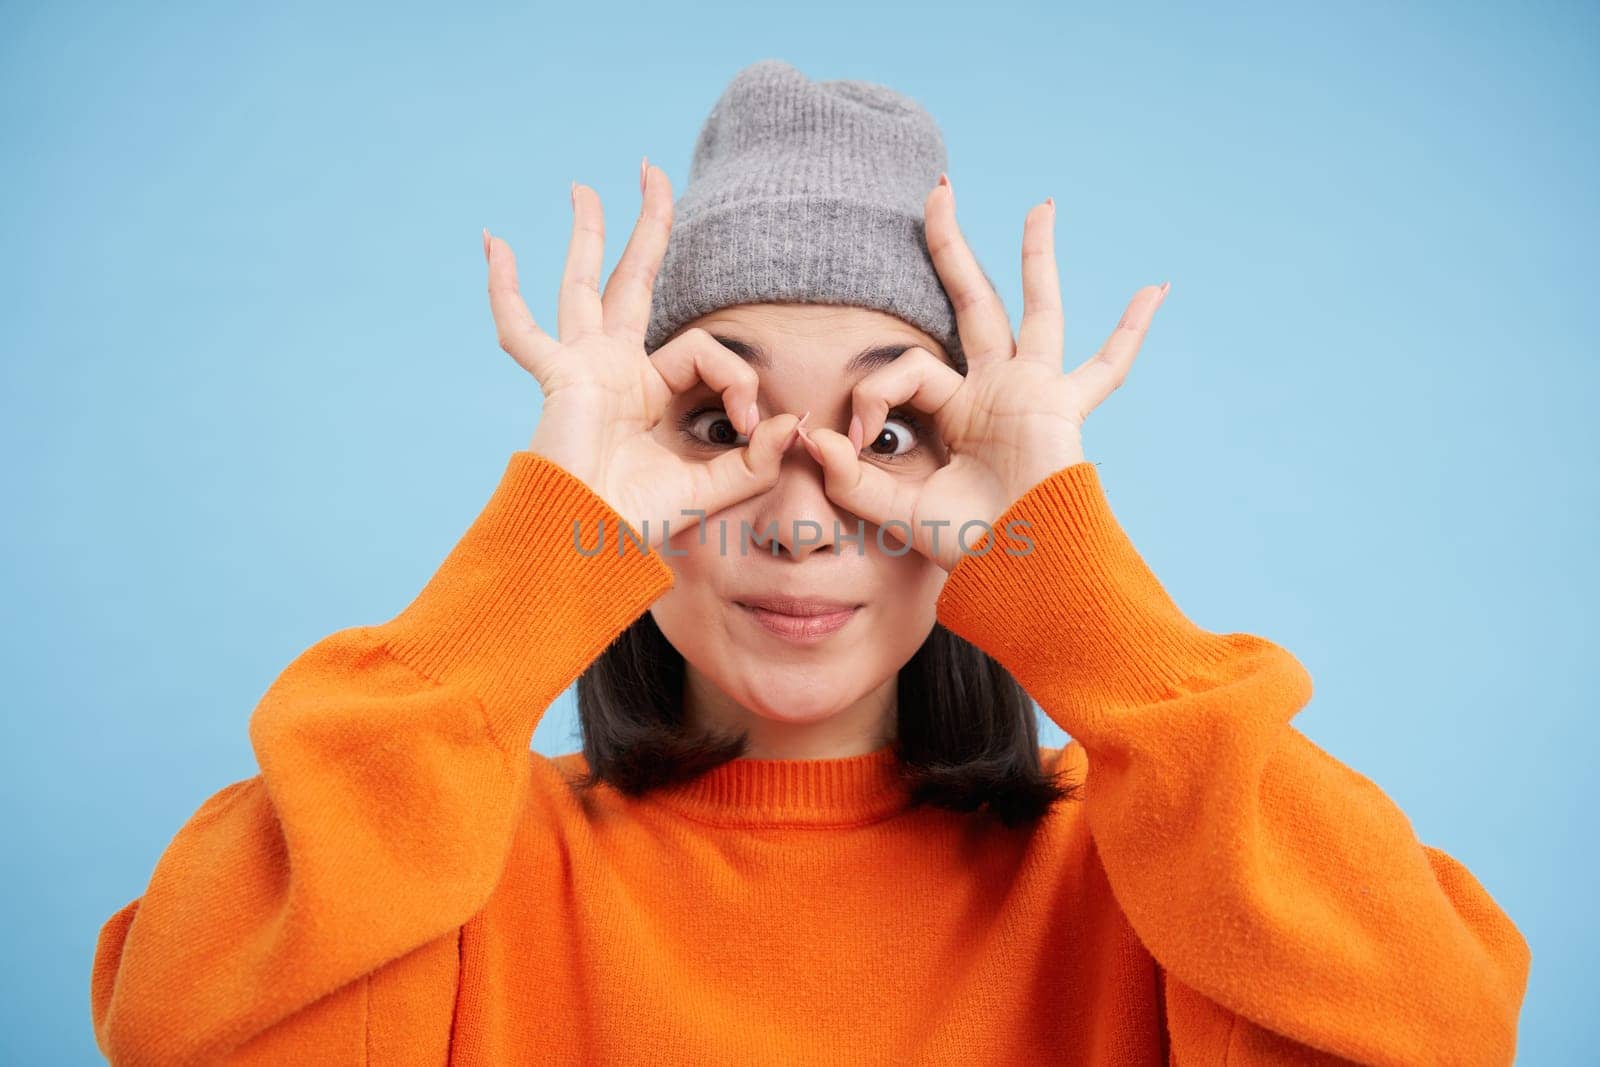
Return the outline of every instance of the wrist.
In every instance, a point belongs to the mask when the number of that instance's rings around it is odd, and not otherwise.
[[[1058,472],[1080,463],[1087,462],[1082,446],[1073,445],[1066,447],[1059,447],[1046,452],[1031,453],[1027,464],[1008,488],[1007,508],[1036,486]]]

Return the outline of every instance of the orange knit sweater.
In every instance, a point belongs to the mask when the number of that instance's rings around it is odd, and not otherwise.
[[[297,656],[266,691],[248,724],[261,772],[209,797],[164,851],[145,890],[101,927],[90,998],[97,1043],[115,1065],[234,1064],[1004,1064],[1509,1064],[1531,955],[1519,931],[1463,864],[1417,840],[1406,817],[1379,788],[1314,745],[1289,723],[1313,693],[1309,674],[1290,652],[1256,635],[1204,631],[1181,614],[1114,519],[1093,463],[1073,464],[1029,490],[994,526],[1027,519],[1034,551],[965,556],[937,601],[940,622],[997,657],[1074,741],[1045,755],[1087,785],[1035,827],[1007,830],[941,809],[904,809],[889,751],[825,760],[741,760],[637,801],[606,787],[585,802],[563,782],[582,757],[530,754],[530,738],[544,710],[674,579],[660,554],[573,551],[572,524],[621,519],[575,476],[530,451],[516,451],[482,512],[415,600],[388,623],[337,630]]]

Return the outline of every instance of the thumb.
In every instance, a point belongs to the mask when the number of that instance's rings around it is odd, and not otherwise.
[[[849,437],[827,429],[813,429],[808,426],[801,429],[812,457],[823,467],[825,491],[830,499],[853,514],[880,526],[895,518],[909,524],[913,511],[914,499],[906,486],[886,472],[870,464],[861,462],[858,450]]]
[[[800,418],[786,412],[760,422],[744,448],[729,451],[700,467],[704,479],[693,505],[709,515],[769,488],[776,483],[784,456],[794,445],[799,436],[798,426]]]

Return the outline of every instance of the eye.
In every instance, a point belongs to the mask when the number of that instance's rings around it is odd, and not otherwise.
[[[687,412],[678,420],[679,428],[690,442],[699,446],[722,447],[738,447],[748,442],[748,438],[738,432],[724,410],[719,407],[698,407]]]
[[[900,459],[920,452],[920,439],[923,429],[921,422],[913,414],[903,413],[890,413],[886,420],[883,429],[875,440],[867,444],[866,450],[877,456],[887,459]]]

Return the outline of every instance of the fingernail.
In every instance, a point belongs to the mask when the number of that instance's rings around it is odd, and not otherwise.
[[[863,446],[862,437],[864,433],[864,428],[859,417],[853,415],[848,431],[848,437],[858,453]]]
[[[802,442],[813,459],[820,464],[825,465],[823,456],[819,448],[807,433],[802,432],[800,436]]]
[[[571,184],[571,198],[574,211],[576,207],[576,192],[577,184],[574,179]]]
[[[485,226],[482,231],[483,239],[483,246],[486,263],[490,261],[490,234]]]
[[[645,193],[647,188],[648,170],[648,158],[646,154],[641,160],[640,179],[641,196]]]
[[[748,408],[746,418],[746,434],[753,434],[760,421],[758,409],[756,404],[753,401]]]
[[[1163,283],[1159,290],[1160,295],[1160,299],[1164,300],[1171,286],[1171,282],[1169,281]]]

